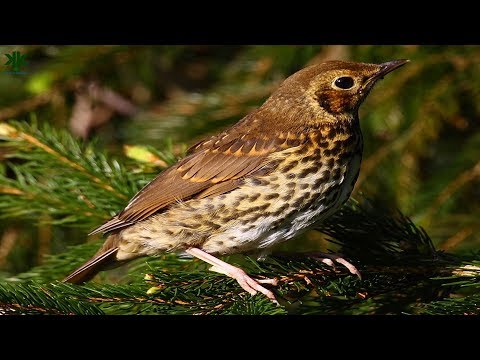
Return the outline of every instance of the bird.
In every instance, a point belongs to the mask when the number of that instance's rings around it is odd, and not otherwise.
[[[236,279],[242,289],[253,295],[260,292],[277,304],[275,294],[261,284],[277,285],[276,279],[253,279],[242,269],[219,259],[220,256],[238,253],[256,254],[259,259],[266,258],[275,244],[289,240],[314,227],[337,211],[350,197],[360,170],[363,148],[363,141],[358,113],[359,108],[378,80],[410,60],[400,59],[377,64],[334,60],[308,66],[287,77],[264,103],[230,127],[193,145],[179,161],[161,172],[129,201],[125,208],[89,234],[109,234],[104,243],[93,257],[65,278],[64,282],[80,284],[90,280],[100,271],[116,267],[141,256],[153,256],[170,252],[198,258],[213,266],[209,269]],[[332,264],[332,259],[348,267],[352,273],[358,273],[355,267],[343,258],[324,255],[324,262]]]

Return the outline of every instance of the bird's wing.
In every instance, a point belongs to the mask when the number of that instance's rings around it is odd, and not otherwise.
[[[261,170],[263,174],[268,167],[266,159],[271,153],[300,144],[299,141],[293,141],[287,137],[280,136],[265,140],[244,136],[230,140],[231,136],[227,135],[219,136],[200,143],[189,149],[190,154],[181,161],[160,174],[133,197],[125,209],[106,223],[94,230],[91,234],[119,229],[145,219],[173,203],[194,198],[201,198],[216,195],[230,191],[239,186],[245,177]]]

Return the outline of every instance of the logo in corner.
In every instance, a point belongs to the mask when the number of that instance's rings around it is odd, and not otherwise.
[[[12,74],[27,74],[27,72],[23,71],[21,71],[21,68],[27,65],[26,57],[26,53],[22,55],[19,51],[14,51],[10,54],[5,54],[5,55],[8,59],[8,61],[3,65],[8,66],[9,66],[11,70],[9,71],[5,71],[5,73]]]

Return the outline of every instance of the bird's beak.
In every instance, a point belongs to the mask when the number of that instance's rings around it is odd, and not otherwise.
[[[381,79],[387,74],[409,62],[409,60],[405,59],[398,59],[400,60],[395,60],[379,64],[379,70],[372,75],[370,77],[366,82],[360,91],[360,94],[364,94],[364,97],[369,92],[377,81]]]
[[[377,80],[381,79],[387,74],[400,67],[409,62],[409,60],[407,59],[398,59],[400,60],[395,60],[387,62],[380,64],[380,70],[372,76],[372,80]]]

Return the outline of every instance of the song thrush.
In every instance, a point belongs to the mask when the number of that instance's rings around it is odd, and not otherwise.
[[[203,260],[212,265],[211,269],[235,278],[243,289],[254,295],[258,291],[275,301],[274,293],[259,284],[274,281],[253,279],[242,270],[218,259],[215,255],[252,252],[264,256],[273,245],[288,240],[312,227],[339,209],[350,196],[359,173],[363,144],[358,115],[358,108],[377,81],[388,73],[405,64],[409,60],[395,60],[378,65],[352,62],[331,61],[307,67],[288,77],[263,105],[226,130],[191,147],[185,158],[162,172],[151,182],[135,195],[123,210],[91,233],[111,233],[95,256],[66,278],[66,282],[79,283],[89,280],[100,270],[121,264],[138,257],[168,252],[186,253]],[[336,258],[354,273],[355,268],[343,259]]]

